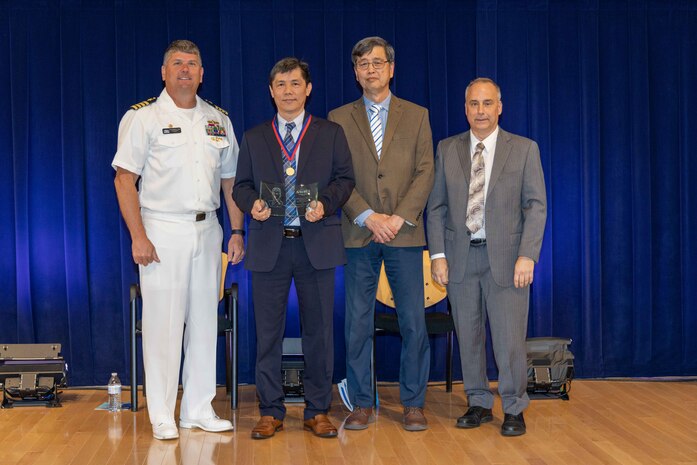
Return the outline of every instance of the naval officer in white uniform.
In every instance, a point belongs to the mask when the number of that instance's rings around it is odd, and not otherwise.
[[[240,262],[244,257],[243,216],[231,197],[238,154],[238,145],[227,112],[197,97],[197,90],[203,78],[201,54],[197,46],[188,40],[176,40],[166,49],[161,70],[165,87],[160,96],[135,105],[124,115],[119,127],[118,148],[112,165],[116,171],[115,184],[120,209],[131,235],[133,260],[139,265],[143,310],[143,356],[148,388],[147,404],[154,437],[158,439],[174,439],[179,436],[174,414],[177,394],[182,342],[185,356],[182,375],[183,389],[179,426],[217,432],[232,430],[233,424],[216,416],[211,404],[216,392],[215,368],[217,333],[217,309],[221,268],[222,229],[217,219],[221,185],[233,232],[228,244],[228,253],[233,264]]]

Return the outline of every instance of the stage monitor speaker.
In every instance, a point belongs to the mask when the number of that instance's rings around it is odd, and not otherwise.
[[[528,370],[527,392],[531,399],[539,399],[548,398],[568,400],[572,380],[574,376],[574,355],[569,349],[572,340],[567,338],[544,337],[526,339]]]
[[[49,407],[61,407],[58,388],[66,386],[67,365],[60,353],[62,344],[0,344],[0,384],[3,393],[2,408],[10,408],[16,406],[28,406],[43,405]]]
[[[304,388],[303,384],[304,366],[304,357],[302,349],[302,342],[301,338],[283,338],[282,362],[281,366],[282,372],[282,380],[284,395],[284,401],[288,403],[300,403],[304,402]]]

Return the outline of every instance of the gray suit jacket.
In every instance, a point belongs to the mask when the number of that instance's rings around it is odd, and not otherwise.
[[[538,261],[546,220],[546,193],[538,146],[534,141],[499,129],[491,174],[486,196],[485,213],[485,223],[488,255],[493,278],[499,286],[509,287],[513,285],[514,266],[519,255]],[[445,253],[449,268],[449,281],[458,283],[463,281],[470,243],[468,230],[465,224],[471,168],[470,147],[470,133],[468,131],[441,141],[438,146],[435,167],[435,184],[428,201],[427,218],[428,246],[431,254]]]
[[[433,184],[433,144],[428,112],[425,108],[398,98],[392,94],[383,142],[381,158],[377,155],[364,103],[362,98],[331,111],[327,118],[343,127],[351,152],[356,182],[355,187],[348,201],[343,206],[342,229],[345,247],[363,247],[369,244],[372,234],[367,227],[359,227],[353,223],[356,217],[368,209],[389,215],[397,214],[413,225],[405,223],[394,240],[386,245],[398,247],[422,246],[426,243],[423,222],[423,211]]]

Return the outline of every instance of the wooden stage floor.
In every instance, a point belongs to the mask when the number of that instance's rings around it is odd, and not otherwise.
[[[401,409],[396,385],[380,385],[381,407],[377,422],[364,431],[346,431],[340,427],[338,439],[319,439],[302,430],[302,406],[289,406],[284,430],[269,440],[252,440],[249,435],[258,415],[253,385],[240,387],[240,408],[232,414],[222,387],[213,405],[221,417],[232,419],[236,431],[220,434],[181,429],[179,441],[160,441],[153,439],[146,411],[111,413],[93,409],[106,400],[105,390],[64,390],[62,408],[27,407],[0,410],[0,465],[41,464],[69,465],[106,464],[188,465],[375,464],[385,465],[408,464],[506,464],[661,464],[697,465],[697,381],[677,382],[649,381],[577,380],[572,385],[571,400],[534,400],[526,413],[527,435],[508,439],[499,434],[502,417],[499,398],[494,408],[494,421],[472,431],[454,428],[455,419],[465,411],[462,384],[455,384],[453,394],[446,393],[443,385],[429,385],[426,410],[430,428],[422,433],[406,432],[401,427]],[[333,408],[330,416],[338,427],[346,413],[335,391]],[[124,400],[131,397],[126,390]]]

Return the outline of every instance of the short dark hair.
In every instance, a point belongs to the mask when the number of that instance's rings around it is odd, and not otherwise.
[[[499,100],[501,100],[501,92],[500,88],[496,82],[489,78],[485,77],[479,77],[472,80],[467,86],[465,90],[465,99],[466,101],[468,92],[472,85],[480,83],[487,83],[491,84],[496,88]]]
[[[395,58],[395,52],[393,46],[383,38],[375,36],[362,39],[355,44],[351,54],[353,65],[355,66],[359,58],[366,54],[370,53],[376,45],[385,49],[386,57],[388,62],[394,62]]]
[[[166,65],[168,58],[174,53],[179,52],[197,55],[202,66],[202,59],[200,51],[197,45],[191,41],[187,40],[174,40],[169,44],[164,53],[163,60],[163,66]]]
[[[277,74],[284,74],[299,68],[301,71],[302,76],[306,84],[310,84],[311,82],[310,72],[308,63],[294,57],[287,57],[278,61],[271,70],[269,76],[269,85],[272,85],[274,79]]]

